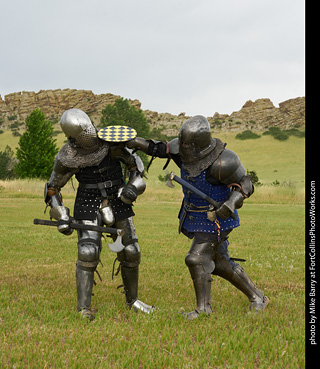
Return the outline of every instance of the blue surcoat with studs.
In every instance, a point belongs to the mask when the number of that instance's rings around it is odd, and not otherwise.
[[[224,219],[218,217],[216,222],[209,220],[207,216],[208,202],[196,195],[192,193],[187,189],[183,187],[184,197],[183,204],[179,214],[180,224],[180,229],[183,229],[191,233],[195,232],[214,233],[230,230],[239,226],[240,224],[239,218],[237,210],[235,210],[236,220],[230,217],[224,220]],[[195,177],[191,177],[187,172],[181,169],[181,178],[185,180],[198,189],[216,201],[222,203],[226,201],[231,190],[227,185],[221,184],[216,185],[209,183],[206,179],[207,170],[205,170]],[[220,230],[217,229],[217,223]]]

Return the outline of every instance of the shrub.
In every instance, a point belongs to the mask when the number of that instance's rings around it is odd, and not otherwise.
[[[270,135],[277,139],[281,141],[287,140],[289,137],[290,136],[301,137],[301,138],[305,137],[305,132],[300,130],[296,128],[291,128],[286,130],[282,130],[278,127],[270,127],[268,130],[263,133],[263,135]]]
[[[261,136],[255,133],[250,130],[246,130],[241,133],[237,134],[235,138],[238,139],[242,140],[251,139],[256,139],[261,137]]]
[[[262,186],[262,183],[260,182],[257,174],[255,170],[251,171],[247,170],[247,174],[250,178],[253,185],[258,186]]]
[[[301,138],[305,137],[305,132],[303,131],[301,131],[296,128],[291,128],[283,131],[285,132],[285,133],[290,136],[301,137]]]

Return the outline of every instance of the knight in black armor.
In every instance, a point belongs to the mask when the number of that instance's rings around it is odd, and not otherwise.
[[[61,189],[74,174],[79,184],[74,206],[74,220],[81,224],[114,227],[125,231],[122,240],[124,249],[117,254],[128,307],[136,311],[151,312],[153,308],[138,299],[138,272],[140,261],[140,249],[132,218],[134,214],[132,204],[140,194],[144,192],[146,186],[143,179],[144,167],[140,158],[124,145],[101,140],[97,135],[97,131],[87,114],[78,109],[71,109],[64,112],[60,121],[60,125],[68,140],[57,154],[50,179],[45,188],[45,203],[50,206],[50,215],[53,219],[70,221],[69,209],[63,205],[61,193]],[[101,233],[90,230],[78,230],[78,256],[76,266],[77,308],[81,315],[90,319],[94,318],[91,308],[91,299],[94,282],[94,273],[100,260],[100,255],[102,248]],[[67,223],[58,226],[58,230],[66,235],[70,235],[73,231]],[[127,168],[129,175],[128,183],[124,183],[121,162]]]
[[[184,197],[179,214],[179,231],[193,240],[185,261],[193,281],[197,304],[196,309],[186,315],[189,320],[195,319],[202,313],[208,314],[212,313],[211,304],[211,289],[212,275],[217,275],[227,280],[247,296],[250,302],[250,310],[257,312],[264,309],[269,301],[262,291],[257,288],[240,265],[230,258],[228,250],[230,232],[240,225],[237,210],[243,205],[243,201],[254,193],[254,187],[239,158],[233,151],[225,148],[226,145],[220,139],[212,137],[208,120],[201,115],[197,115],[184,122],[180,129],[178,137],[169,142],[161,142],[137,137],[127,143],[128,147],[140,150],[153,157],[172,159],[181,170],[181,178],[189,183],[216,201],[220,205],[213,214],[212,208],[207,202],[187,189],[183,187]]]

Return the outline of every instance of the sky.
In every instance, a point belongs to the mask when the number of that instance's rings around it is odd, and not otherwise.
[[[198,114],[212,117],[216,112],[227,114],[240,110],[246,101],[269,97],[275,105],[292,98],[305,96],[305,0],[97,0],[0,0],[1,18],[0,93],[1,97],[13,92],[68,88],[90,90],[95,94],[111,93],[129,99],[139,99],[143,111],[148,109],[162,113],[167,112],[177,115],[182,112],[190,116]]]

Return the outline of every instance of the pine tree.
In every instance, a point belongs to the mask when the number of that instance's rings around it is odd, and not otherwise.
[[[2,153],[0,150],[0,178],[1,180],[5,179],[9,180],[15,178],[15,170],[16,160],[14,157],[14,153],[11,148],[7,145],[4,151]]]
[[[34,178],[49,179],[52,170],[54,159],[58,151],[56,144],[56,140],[52,137],[54,130],[51,122],[46,120],[45,116],[41,109],[35,109],[26,119],[26,130],[19,140],[19,146],[16,154],[18,161],[16,168],[17,175],[21,178]]]

